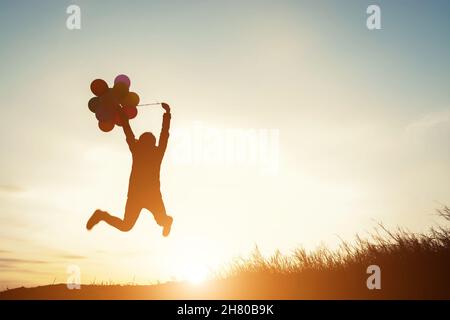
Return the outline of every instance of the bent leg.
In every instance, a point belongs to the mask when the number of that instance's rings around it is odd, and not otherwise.
[[[137,220],[142,209],[141,205],[136,201],[128,199],[126,204],[124,217],[123,219],[113,216],[108,213],[105,213],[101,220],[105,221],[105,222],[121,231],[126,232],[131,230],[135,224]]]
[[[173,219],[172,217],[167,215],[166,212],[165,208],[164,203],[161,196],[157,197],[155,197],[151,199],[151,204],[150,202],[148,206],[144,207],[149,210],[153,215],[158,225],[162,226],[163,228],[162,234],[165,238],[166,237],[168,236],[171,230]]]
[[[166,213],[165,205],[161,196],[154,196],[156,197],[152,197],[149,204],[145,206],[146,209],[150,211],[153,215],[155,220],[159,226],[165,226],[166,222],[167,222],[169,217]]]

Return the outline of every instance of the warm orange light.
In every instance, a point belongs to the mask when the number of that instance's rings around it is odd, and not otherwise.
[[[208,273],[208,272],[207,268],[199,264],[191,264],[189,265],[184,267],[181,273],[181,278],[191,283],[191,284],[198,285],[202,283],[206,280]]]

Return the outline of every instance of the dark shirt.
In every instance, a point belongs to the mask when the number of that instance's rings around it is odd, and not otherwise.
[[[158,146],[150,147],[142,144],[137,140],[133,138],[127,140],[132,156],[132,170],[130,176],[128,192],[128,197],[134,196],[141,197],[148,197],[160,193],[160,169],[163,157],[168,143],[171,114],[166,112],[163,116],[162,130],[160,134]]]

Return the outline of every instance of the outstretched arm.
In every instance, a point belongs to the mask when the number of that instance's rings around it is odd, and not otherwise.
[[[125,113],[121,107],[119,107],[119,114],[122,124],[123,130],[125,134],[126,138],[126,140],[130,148],[131,149],[134,145],[136,141],[135,138],[135,136],[131,128],[128,117]]]
[[[163,116],[162,128],[160,134],[158,148],[164,153],[167,147],[169,135],[170,124],[171,118],[170,107],[167,103],[162,103],[162,108],[166,111]]]

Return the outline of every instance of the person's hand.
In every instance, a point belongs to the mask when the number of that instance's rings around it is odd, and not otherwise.
[[[168,113],[170,113],[170,106],[166,103],[162,102],[164,103],[161,103],[163,109]]]

